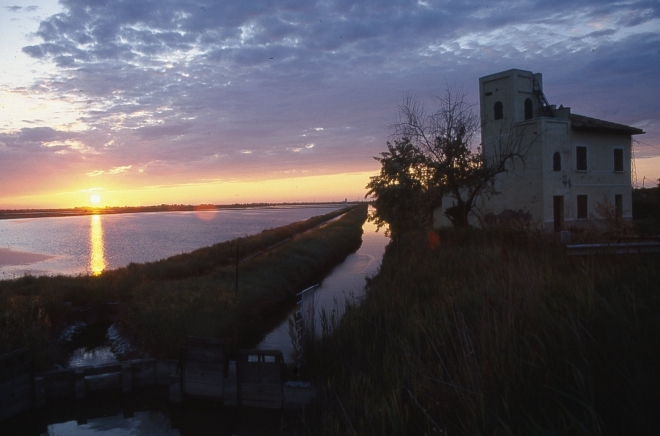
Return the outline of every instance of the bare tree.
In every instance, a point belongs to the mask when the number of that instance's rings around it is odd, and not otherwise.
[[[526,154],[533,142],[525,139],[523,134],[511,123],[501,122],[501,133],[493,150],[486,154],[472,144],[480,125],[479,117],[475,114],[473,105],[467,102],[465,94],[461,88],[447,88],[444,95],[438,98],[438,104],[434,111],[428,113],[423,105],[413,96],[409,94],[405,96],[403,102],[399,107],[397,122],[391,126],[392,138],[395,142],[409,142],[420,156],[417,160],[425,167],[422,172],[427,181],[425,195],[429,214],[441,204],[443,196],[448,195],[452,197],[453,205],[445,210],[445,214],[456,227],[467,227],[468,217],[479,197],[494,194],[494,180],[497,175],[512,170],[517,163],[524,164]]]

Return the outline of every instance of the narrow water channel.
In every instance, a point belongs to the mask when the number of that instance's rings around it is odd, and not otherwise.
[[[52,406],[29,412],[30,417],[18,416],[0,424],[0,434],[22,434],[33,436],[77,435],[81,436],[100,435],[194,435],[211,434],[215,435],[270,434],[276,429],[281,428],[276,434],[288,434],[284,427],[295,427],[300,417],[296,414],[287,414],[277,411],[260,411],[256,417],[254,411],[226,409],[217,404],[206,402],[192,404],[174,405],[167,402],[167,393],[163,391],[125,397],[120,395],[86,400],[82,402]],[[320,323],[320,313],[324,309],[328,312],[341,309],[348,299],[358,300],[364,297],[366,278],[376,274],[380,266],[385,247],[390,240],[381,232],[377,233],[374,224],[366,222],[363,226],[362,244],[356,252],[350,255],[325,278],[315,292],[316,322]],[[287,317],[258,344],[259,349],[281,350],[290,363],[294,358]],[[116,359],[107,345],[96,349],[78,350],[71,359],[71,366],[106,363]]]
[[[321,314],[324,310],[328,314],[335,310],[340,315],[346,302],[360,300],[364,295],[365,291],[366,279],[376,274],[380,266],[384,251],[389,240],[382,232],[376,232],[376,227],[373,223],[365,222],[363,228],[362,244],[358,250],[350,255],[327,276],[323,280],[315,290],[314,299],[315,299],[316,331],[320,331]],[[292,363],[295,359],[292,342],[289,332],[289,320],[287,316],[278,326],[265,336],[256,348],[264,350],[281,350],[287,363]]]

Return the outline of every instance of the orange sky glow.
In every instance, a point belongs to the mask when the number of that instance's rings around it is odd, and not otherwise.
[[[302,8],[280,0],[259,3],[171,0],[164,9],[144,0],[32,0],[26,7],[13,0],[0,1],[0,209],[90,207],[92,195],[100,196],[99,207],[174,204],[341,201],[364,199],[366,185],[380,167],[373,157],[384,151],[404,95],[411,93],[430,109],[447,86],[464,88],[467,100],[478,111],[478,77],[514,68],[543,73],[543,90],[550,104],[568,106],[574,113],[640,128],[647,133],[634,136],[635,171],[633,186],[655,186],[660,175],[660,81],[656,78],[660,69],[660,15],[642,0],[619,3],[588,0],[573,5],[565,15],[550,2],[523,0],[514,4],[410,2],[312,2]]]

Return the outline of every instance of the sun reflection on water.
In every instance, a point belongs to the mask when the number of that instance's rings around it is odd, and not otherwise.
[[[100,275],[106,267],[105,252],[102,223],[99,215],[91,215],[90,238],[90,244],[91,248],[90,257],[90,269],[93,275]]]

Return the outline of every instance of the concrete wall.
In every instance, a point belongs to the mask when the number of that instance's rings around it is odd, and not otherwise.
[[[575,157],[571,161],[573,176],[571,180],[573,189],[570,201],[573,207],[573,214],[567,216],[567,222],[579,225],[575,209],[575,205],[577,201],[577,195],[588,195],[588,213],[590,218],[599,218],[595,213],[596,205],[606,200],[614,206],[614,199],[617,194],[622,195],[623,201],[623,207],[622,214],[624,219],[632,220],[631,156],[631,141],[630,136],[588,132],[581,132],[573,130],[572,135],[573,154],[576,146],[583,146],[587,147],[587,171],[577,171]],[[614,148],[621,148],[623,153],[624,172],[614,172]]]
[[[554,197],[563,196],[564,212],[563,219],[564,227],[587,225],[600,218],[596,211],[597,205],[607,201],[613,208],[616,195],[622,195],[622,219],[632,220],[631,153],[631,135],[578,130],[571,127],[569,107],[553,110],[554,117],[547,117],[533,89],[534,79],[542,92],[542,76],[526,71],[513,69],[480,78],[479,82],[481,119],[482,147],[487,160],[497,155],[497,150],[519,138],[529,147],[523,167],[519,162],[506,173],[496,176],[494,187],[497,194],[488,198],[481,198],[475,208],[469,224],[480,225],[489,214],[496,217],[495,221],[504,220],[508,217],[522,217],[535,227],[550,230],[554,228]],[[453,198],[447,195],[442,202],[442,206],[434,211],[434,227],[442,227],[452,225],[444,215],[444,210],[452,205]],[[578,171],[576,167],[576,149],[579,145],[587,148],[587,171]],[[577,195],[587,195],[588,219],[577,219]],[[623,171],[614,171],[614,149],[623,149]],[[533,118],[525,121],[525,101],[528,97],[532,103]],[[503,105],[503,119],[495,120],[494,105],[499,101]],[[553,156],[557,152],[561,158],[561,171],[553,171]]]

